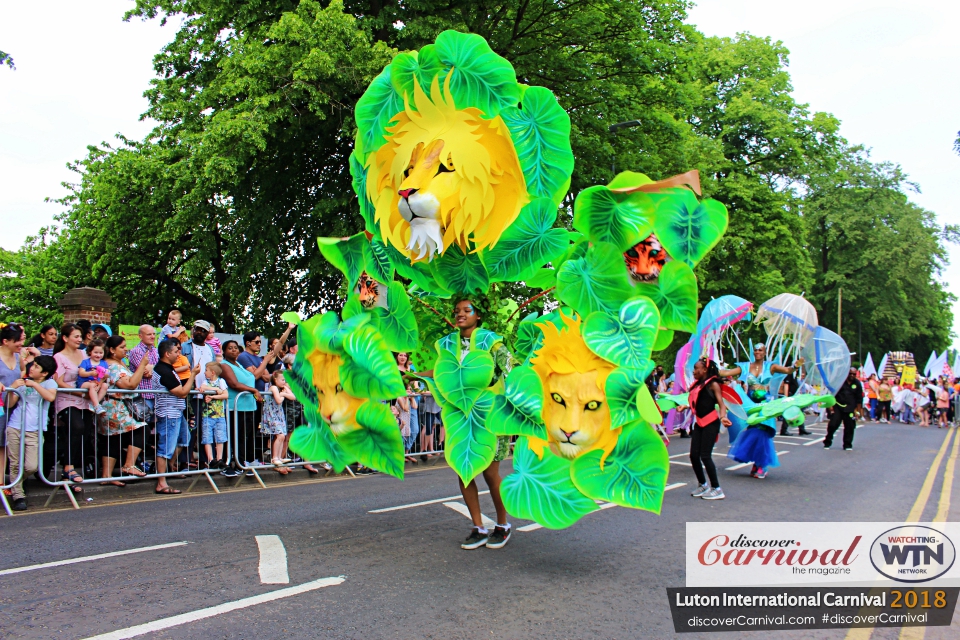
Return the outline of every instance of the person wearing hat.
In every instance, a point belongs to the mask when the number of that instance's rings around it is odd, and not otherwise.
[[[105,342],[108,338],[112,337],[112,332],[109,326],[102,324],[94,324],[91,328],[93,332],[95,339],[99,339]]]
[[[211,331],[211,324],[204,320],[198,320],[193,323],[191,340],[183,344],[181,352],[189,361],[191,370],[195,370],[199,362],[199,372],[196,376],[195,388],[199,389],[206,384],[206,365],[210,362],[216,362],[216,355],[211,345],[206,343],[207,338]],[[202,419],[204,402],[201,396],[191,395],[187,403],[189,414],[194,417],[195,425],[199,426]],[[196,429],[192,434],[191,440],[195,440],[200,429]],[[191,443],[191,452],[195,450],[193,441]]]

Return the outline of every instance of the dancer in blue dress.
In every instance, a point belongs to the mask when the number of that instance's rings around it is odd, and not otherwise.
[[[738,377],[745,385],[747,398],[755,404],[775,399],[775,391],[784,375],[797,371],[803,364],[802,358],[798,358],[794,366],[788,367],[766,361],[766,347],[762,343],[754,346],[754,362],[737,363],[735,368],[720,371],[720,377]],[[762,423],[752,425],[741,431],[732,445],[727,455],[734,460],[744,463],[753,462],[751,476],[760,479],[766,478],[766,470],[779,464],[773,440],[776,433],[775,417]]]

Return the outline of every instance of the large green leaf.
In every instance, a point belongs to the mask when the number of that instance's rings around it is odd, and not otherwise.
[[[357,294],[349,294],[342,310],[340,311],[342,316],[345,321],[364,313],[363,307]]]
[[[605,395],[610,411],[612,429],[640,418],[640,414],[637,404],[637,396],[641,389],[645,387],[645,380],[652,370],[653,362],[649,360],[644,368],[617,368],[607,378],[605,386]]]
[[[360,205],[360,212],[365,222],[365,230],[372,231],[378,229],[375,219],[375,207],[368,197],[366,185],[367,171],[362,162],[363,155],[358,147],[350,154],[350,171],[352,178],[352,185]]]
[[[519,438],[514,449],[513,466],[514,472],[503,479],[501,493],[506,510],[515,517],[532,520],[547,528],[558,529],[569,527],[585,515],[598,509],[597,504],[578,490],[571,480],[571,462],[552,453],[548,448],[544,448],[542,461],[529,449],[526,438]]]
[[[668,347],[672,343],[675,333],[673,330],[662,328],[661,327],[657,334],[653,347],[653,351],[660,351]]]
[[[441,349],[435,366],[434,381],[447,401],[465,413],[469,411],[477,399],[490,385],[494,370],[493,357],[486,351],[477,350],[468,352],[462,360],[447,349]]]
[[[442,255],[434,259],[431,263],[434,275],[442,287],[448,291],[466,294],[486,291],[489,285],[489,277],[486,269],[477,253],[469,253],[465,255],[458,245],[454,245],[446,249]]]
[[[377,400],[385,400],[397,398],[405,394],[406,390],[392,354],[379,333],[368,325],[364,325],[347,335],[343,345],[347,356],[340,368],[341,384],[347,393],[356,397]]]
[[[655,231],[660,242],[670,256],[675,260],[683,261],[691,267],[695,266],[719,241],[726,230],[728,223],[728,214],[724,205],[715,200],[709,199],[699,202],[693,192],[678,187],[653,196],[657,203],[656,212]]]
[[[623,367],[643,368],[648,364],[659,326],[660,319],[658,309],[652,301],[644,297],[638,297],[624,303],[620,308],[618,319],[603,312],[594,312],[588,316],[581,330],[582,336],[587,346],[598,356]]]
[[[647,386],[643,385],[638,391],[637,396],[637,406],[641,419],[650,424],[659,424],[663,422],[663,417]]]
[[[584,257],[565,262],[558,272],[557,281],[557,294],[560,300],[571,307],[584,318],[595,311],[602,311],[613,315],[617,314],[622,303],[635,294],[623,262],[622,254],[614,245],[607,243],[597,243],[589,249]]]
[[[448,295],[454,291],[442,287],[437,280],[429,264],[425,262],[411,263],[410,258],[402,254],[391,244],[385,245],[391,261],[400,276],[411,281],[421,289],[441,296]]]
[[[546,428],[542,421],[543,389],[539,376],[531,368],[522,366],[514,368],[506,377],[504,394],[495,396],[492,410],[487,423],[491,431],[498,435],[532,436],[543,440],[547,439]]]
[[[347,454],[362,464],[376,470],[402,479],[404,467],[404,446],[397,422],[388,406],[374,401],[366,401],[357,410],[356,419],[361,428],[346,433],[338,438],[338,442]]]
[[[476,400],[469,412],[464,412],[453,404],[446,404],[441,411],[441,420],[446,429],[445,459],[466,485],[489,466],[493,460],[497,447],[497,437],[486,427],[487,417],[493,403],[493,394],[485,390]]]
[[[625,171],[617,174],[606,186],[610,189],[622,189],[631,188],[653,183],[654,181],[644,174],[630,171]]]
[[[540,268],[533,276],[526,279],[524,283],[527,286],[531,288],[542,289],[548,289],[556,286],[556,270],[549,268]]]
[[[529,87],[524,93],[521,104],[504,109],[500,114],[509,130],[517,152],[531,198],[548,198],[558,206],[567,191],[574,165],[574,160],[570,140],[570,118],[551,92],[543,87]]]
[[[557,216],[557,207],[549,198],[540,198],[527,204],[520,213],[517,219],[502,235],[496,245],[484,253],[483,260],[492,281],[508,281],[525,280],[533,276],[538,269],[562,256],[569,246],[568,233],[565,229],[552,228]]]
[[[404,107],[403,100],[395,90],[391,81],[391,70],[388,65],[371,83],[358,101],[355,108],[355,117],[358,128],[358,138],[362,146],[364,153],[372,153],[381,147],[386,141],[385,134],[390,122]]]
[[[344,344],[349,335],[360,328],[371,323],[375,318],[370,314],[362,313],[358,310],[356,314],[347,318],[342,322],[325,322],[318,327],[320,342],[326,346],[322,350],[331,353],[335,353],[342,356],[346,355]],[[359,303],[356,308],[359,309]]]
[[[387,308],[375,307],[373,311],[379,318],[379,328],[385,342],[389,349],[396,352],[409,352],[417,349],[419,342],[419,332],[415,316],[412,310],[410,300],[402,285],[398,282],[390,282],[387,289]]]
[[[318,415],[311,416],[307,415],[309,426],[298,426],[290,436],[289,449],[299,455],[303,460],[315,462],[325,461],[329,463],[337,473],[342,472],[347,465],[354,462],[339,444],[329,427]]]
[[[660,310],[661,326],[670,329],[693,333],[696,329],[697,319],[697,281],[692,269],[684,262],[676,260],[667,263],[661,271],[658,283],[637,283],[637,292],[652,299]]]
[[[538,323],[539,318],[535,311],[524,318],[518,325],[514,344],[513,357],[516,362],[524,362],[532,352],[542,344],[543,332]]]
[[[649,194],[637,192],[627,194],[615,192],[604,186],[594,186],[581,191],[575,200],[573,225],[576,230],[584,234],[594,243],[603,242],[612,243],[621,254],[649,236],[654,227],[654,205]]]
[[[302,351],[304,355],[308,354],[314,349],[318,349],[324,352],[343,355],[341,334],[339,332],[341,324],[339,318],[335,312],[329,311],[321,315],[312,317],[298,326],[298,356]],[[354,327],[361,323],[366,323],[366,319],[352,322],[350,326]]]
[[[418,82],[425,91],[429,92],[430,88],[429,81],[425,86],[421,76],[422,70],[419,63],[417,51],[400,52],[396,55],[390,65],[391,81],[394,89],[401,97],[405,97],[409,106],[415,110],[414,93],[414,82]]]
[[[347,238],[317,238],[318,245],[321,253],[329,262],[344,274],[347,279],[349,292],[356,287],[359,277],[365,266],[365,251],[369,251],[367,238],[363,231]]]
[[[378,239],[373,238],[365,245],[364,254],[364,268],[368,275],[381,284],[387,284],[394,280],[394,267],[391,261],[386,245]]]
[[[669,459],[667,449],[653,428],[642,422],[634,422],[624,427],[614,451],[606,458],[602,471],[600,467],[601,451],[591,451],[573,460],[572,479],[577,488],[592,499],[608,501],[621,506],[646,510],[659,514],[669,469]]]
[[[418,59],[424,86],[435,76],[439,75],[439,84],[442,88],[450,71],[449,87],[457,109],[472,107],[479,109],[489,118],[496,116],[502,108],[518,104],[520,90],[513,67],[507,60],[494,53],[484,38],[478,35],[447,30],[439,34],[435,44],[425,46],[419,52]]]

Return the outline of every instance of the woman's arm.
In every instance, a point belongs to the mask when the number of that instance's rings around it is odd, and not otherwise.
[[[255,388],[241,383],[237,380],[236,376],[232,369],[231,369],[229,365],[222,368],[222,377],[226,382],[228,387],[236,391],[246,391],[254,393],[259,393]]]
[[[795,372],[801,368],[804,362],[804,358],[797,358],[793,366],[788,367],[778,364],[772,364],[770,369],[772,373],[791,374]]]
[[[742,369],[739,365],[735,367],[730,369],[723,370],[719,370],[720,377],[739,377],[742,373]]]

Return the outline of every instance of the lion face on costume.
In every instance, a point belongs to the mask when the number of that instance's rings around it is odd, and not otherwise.
[[[604,452],[603,459],[614,449],[621,429],[610,429],[611,417],[604,390],[606,379],[616,366],[592,353],[580,337],[580,321],[562,315],[565,327],[559,331],[552,323],[543,326],[544,340],[530,363],[541,379],[544,392],[542,418],[546,426],[548,441],[540,444],[540,450],[545,443],[555,453],[568,459],[573,459],[589,451],[600,449]]]
[[[335,437],[360,428],[356,420],[356,412],[365,399],[357,398],[346,393],[340,383],[339,367],[342,363],[340,356],[330,354],[319,351],[315,351],[308,356],[314,372],[313,384],[317,391],[318,397],[318,405],[321,416],[330,425]]]
[[[434,78],[429,98],[415,81],[414,86],[414,103],[395,116],[386,143],[368,158],[367,195],[374,204],[376,221],[380,225],[382,237],[414,261],[433,258],[455,243],[465,252],[494,246],[503,232],[516,218],[529,199],[518,157],[508,130],[500,116],[488,119],[476,108],[456,109],[447,84],[440,93],[439,80]]]

